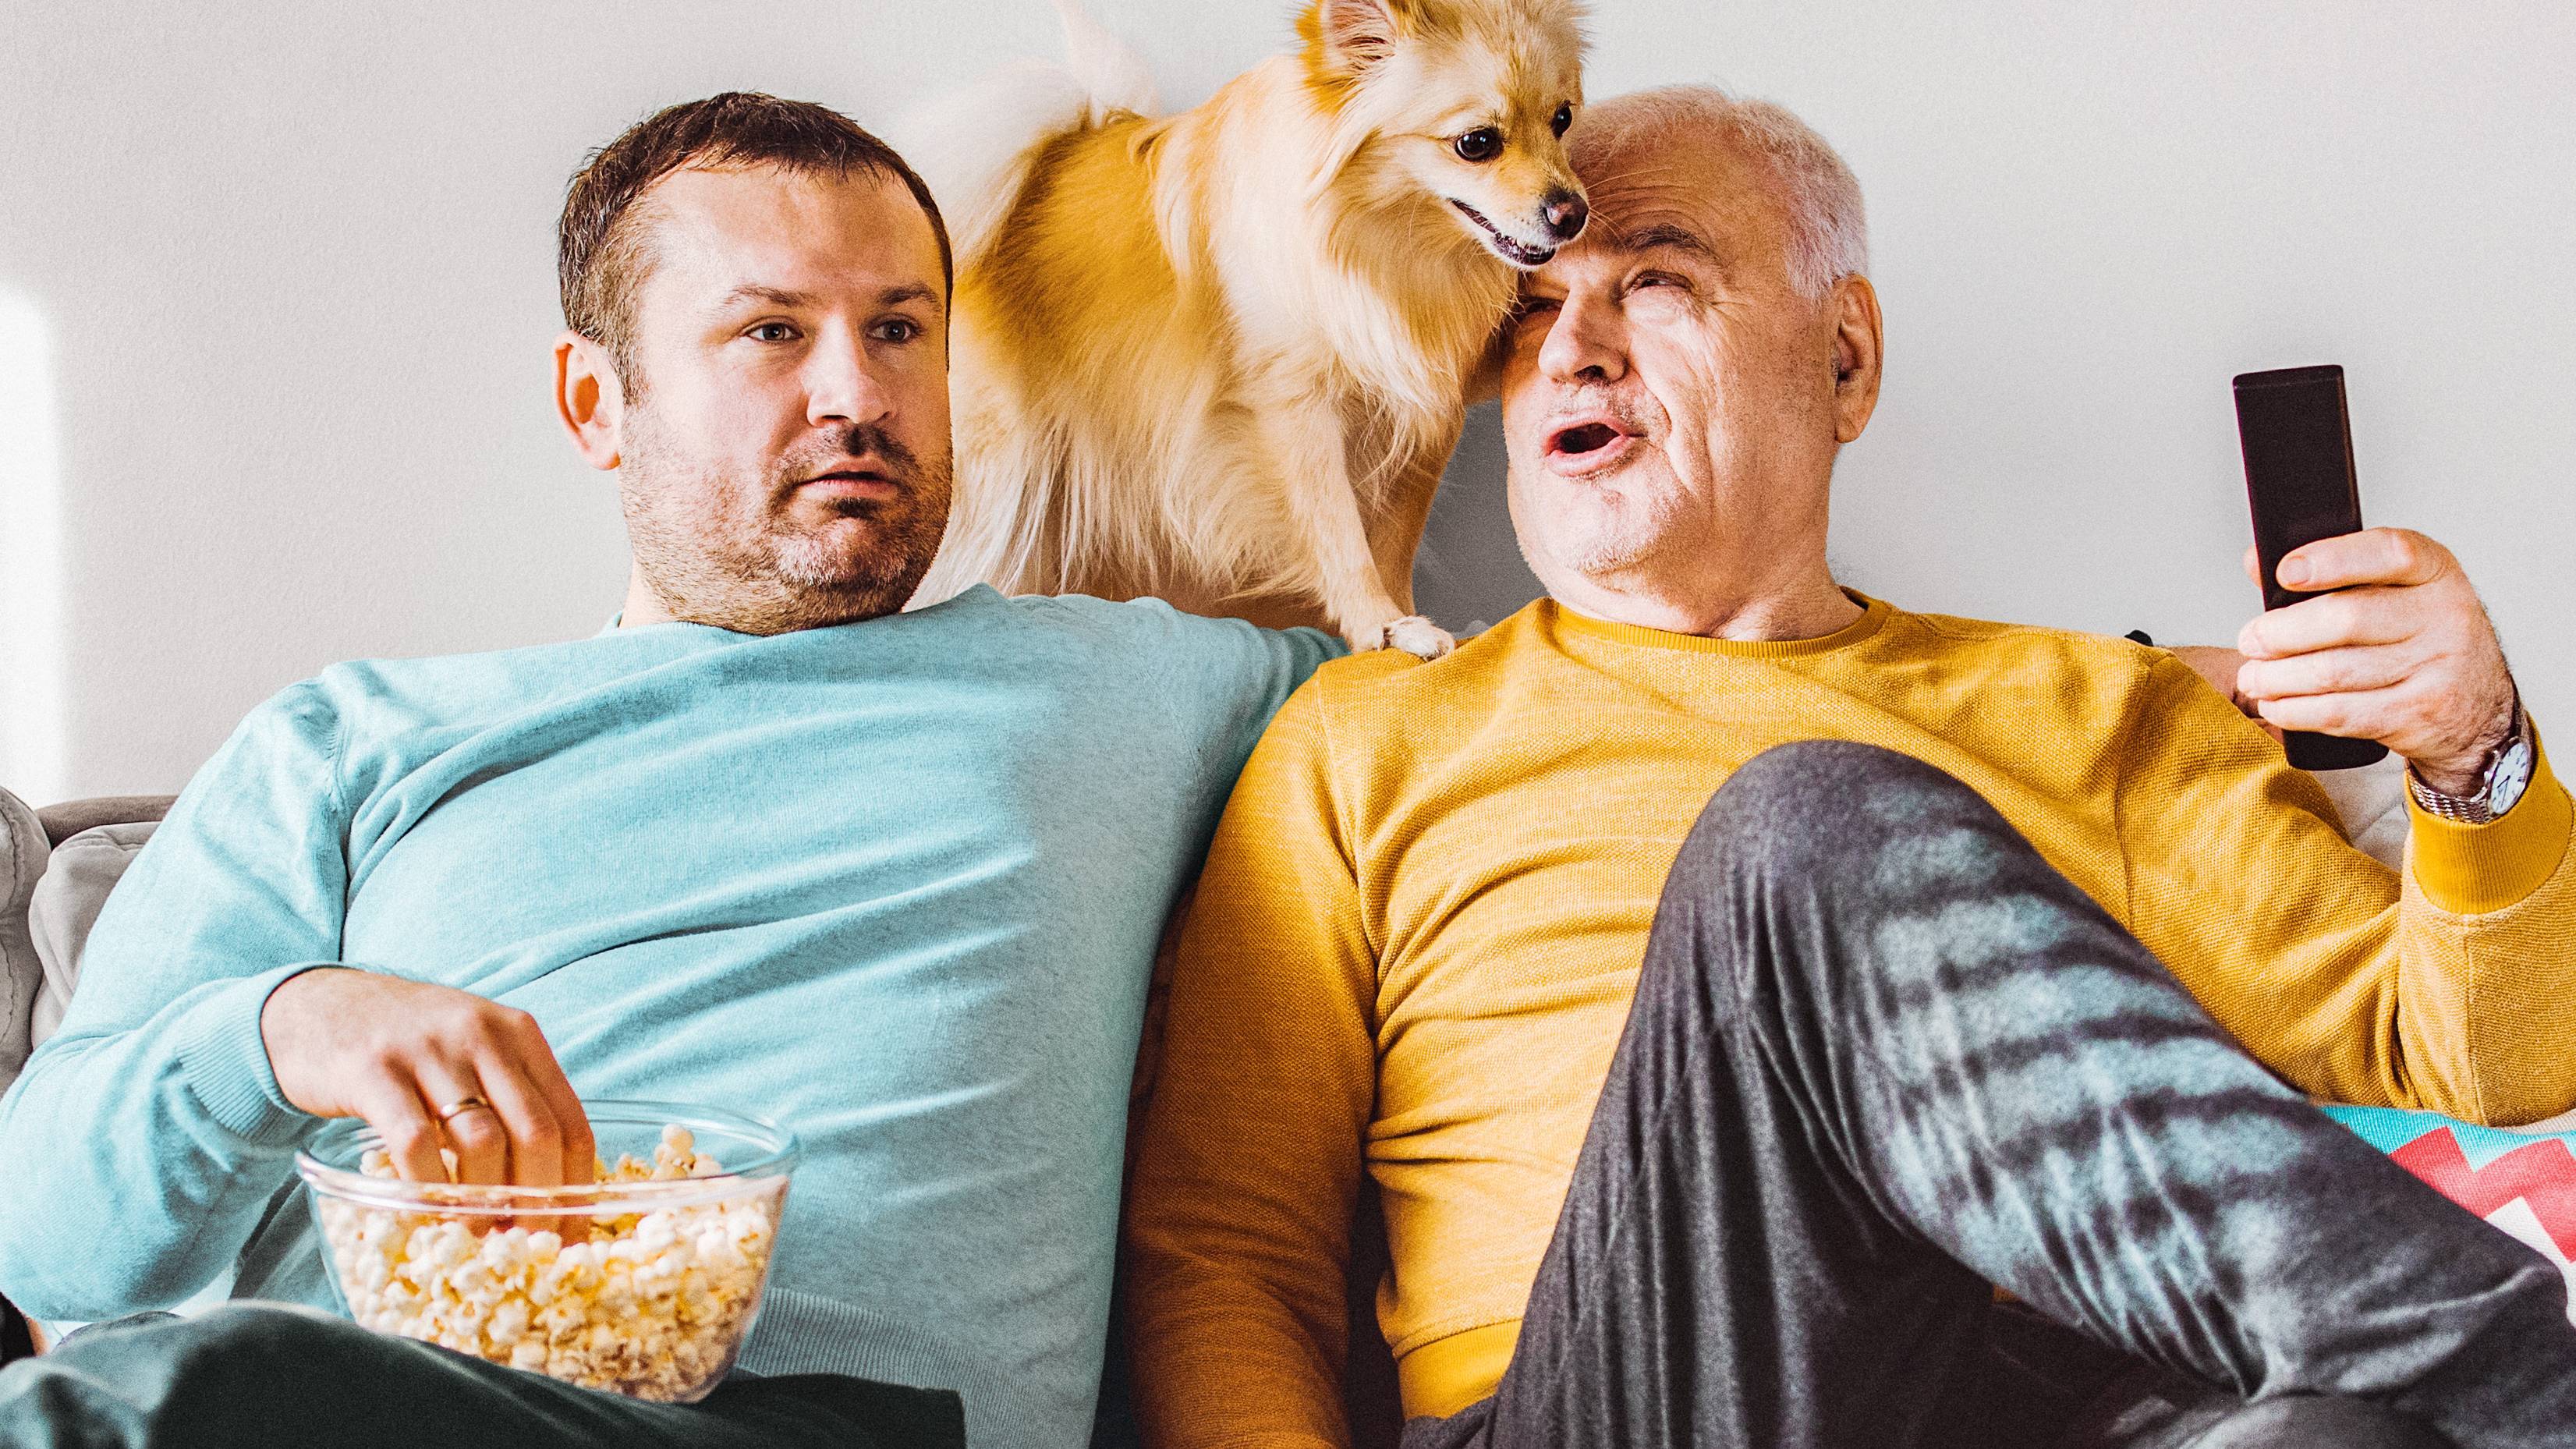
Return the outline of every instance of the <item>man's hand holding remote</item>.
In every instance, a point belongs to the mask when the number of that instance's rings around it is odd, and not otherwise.
[[[399,1174],[410,1180],[447,1181],[442,1147],[456,1153],[456,1182],[551,1186],[592,1181],[596,1147],[584,1110],[533,1017],[467,992],[354,969],[326,967],[296,974],[270,994],[261,1013],[261,1033],[279,1089],[291,1105],[316,1116],[360,1116],[379,1132]]]
[[[2234,695],[2249,712],[2278,728],[2378,740],[2407,760],[2423,784],[2447,796],[2477,795],[2486,765],[2518,727],[2517,693],[2492,624],[2453,553],[2426,535],[2402,529],[2375,528],[2309,544],[2283,557],[2279,583],[2302,592],[2336,591],[2259,615],[2241,630]],[[2249,576],[2259,568],[2251,548],[2245,557]]]

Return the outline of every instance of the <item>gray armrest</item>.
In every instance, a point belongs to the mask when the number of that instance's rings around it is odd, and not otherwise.
[[[27,917],[31,897],[50,860],[50,844],[36,811],[10,792],[0,788],[0,1091],[5,1091],[16,1078],[31,1047],[31,1014],[42,983],[42,966],[31,940]]]
[[[37,812],[49,842],[56,846],[78,834],[103,825],[161,821],[176,800],[174,796],[163,795],[95,797],[60,803]]]

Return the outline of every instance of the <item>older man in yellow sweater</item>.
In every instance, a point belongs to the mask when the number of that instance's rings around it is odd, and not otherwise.
[[[1284,707],[1239,783],[1178,939],[1163,1056],[1139,1143],[1129,1234],[1138,1399],[1149,1445],[1296,1448],[1344,1443],[1345,1261],[1363,1183],[1380,1195],[1392,1268],[1376,1295],[1415,1449],[1475,1446],[2531,1445],[2576,1443],[2576,1340],[2557,1273],[2312,1110],[2310,1097],[2526,1122],[2576,1102],[2576,904],[2568,792],[2547,772],[2479,604],[2449,555],[2424,537],[2381,530],[2312,546],[2284,563],[2284,583],[2333,593],[2249,624],[2238,690],[2273,724],[2383,740],[2411,762],[2416,798],[2407,868],[2393,873],[2347,843],[2328,800],[2265,733],[2171,654],[2105,638],[1913,613],[1835,586],[1825,561],[1829,472],[1873,411],[1882,352],[1855,182],[1821,139],[1780,109],[1687,88],[1603,104],[1577,137],[1596,224],[1527,281],[1505,364],[1511,506],[1524,550],[1550,595],[1438,662],[1374,653],[1327,666]]]

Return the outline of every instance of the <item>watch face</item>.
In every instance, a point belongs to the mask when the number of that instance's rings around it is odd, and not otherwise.
[[[2487,804],[2492,815],[2500,816],[2512,809],[2526,789],[2533,770],[2533,750],[2527,740],[2517,739],[2511,743],[2494,767]]]

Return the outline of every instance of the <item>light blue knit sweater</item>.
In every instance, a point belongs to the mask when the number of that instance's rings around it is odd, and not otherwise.
[[[789,1125],[804,1141],[763,1317],[741,1362],[751,1372],[837,1371],[962,1390],[976,1446],[1080,1446],[1088,1435],[1109,1300],[1125,1112],[1150,962],[1165,914],[1192,874],[1239,767],[1274,709],[1338,643],[1180,615],[1159,604],[1005,598],[984,588],[922,612],[767,638],[675,623],[500,654],[339,665],[260,707],[192,783],[100,916],[68,1018],[0,1105],[0,1291],[44,1318],[101,1319],[177,1301],[239,1263],[238,1293],[329,1303],[289,1157],[316,1123],[280,1098],[257,1031],[265,995],[301,967],[333,962],[461,987],[533,1012],[583,1095],[669,1099],[746,1111]]]

